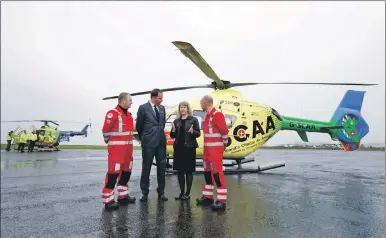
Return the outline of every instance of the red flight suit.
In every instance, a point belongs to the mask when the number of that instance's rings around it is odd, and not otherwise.
[[[125,114],[118,104],[114,109],[108,111],[106,115],[102,131],[105,141],[108,145],[108,169],[105,180],[105,184],[102,192],[102,196],[104,204],[108,204],[114,202],[114,189],[118,178],[119,179],[117,188],[118,192],[118,200],[128,197],[128,184],[131,174],[133,162],[133,133],[134,123],[130,111]]]
[[[228,129],[226,125],[225,118],[222,112],[216,110],[214,107],[206,116],[203,126],[204,140],[204,149],[203,158],[204,174],[206,183],[203,187],[202,194],[205,197],[209,199],[213,199],[213,195],[214,183],[215,182],[217,186],[217,201],[224,203],[226,203],[227,197],[227,190],[225,177],[223,171],[223,154],[225,150],[226,146],[228,142]]]
[[[42,151],[44,147],[44,135],[40,134],[38,136],[38,151]]]

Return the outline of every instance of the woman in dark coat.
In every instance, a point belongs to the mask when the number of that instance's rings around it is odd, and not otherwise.
[[[172,125],[172,129],[170,135],[171,138],[175,138],[174,144],[173,169],[178,171],[178,180],[180,187],[181,192],[177,198],[176,196],[176,200],[184,200],[190,198],[190,192],[193,181],[193,172],[195,172],[196,166],[196,149],[198,145],[196,138],[200,137],[200,129],[198,119],[192,116],[192,111],[190,106],[188,102],[184,101],[179,104],[178,111],[179,117],[175,119]],[[186,183],[186,193],[185,190],[185,181]]]

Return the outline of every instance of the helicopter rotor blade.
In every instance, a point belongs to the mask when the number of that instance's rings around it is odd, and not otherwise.
[[[214,85],[210,84],[208,84],[206,85],[188,86],[184,87],[180,87],[168,88],[162,89],[160,90],[164,92],[171,91],[176,91],[189,89],[198,88],[214,88]],[[152,92],[150,91],[142,91],[144,92],[131,93],[131,96],[135,96],[149,94]],[[106,97],[101,100],[104,100],[116,99],[119,97],[117,96],[112,96],[110,97]]]
[[[10,121],[0,121],[3,122],[30,122],[33,120],[12,120]]]
[[[54,124],[58,126],[60,125],[56,122],[58,121],[48,120],[31,120],[29,121],[34,121],[45,122],[47,125],[50,121],[53,125]]]
[[[174,41],[172,42],[181,52],[181,53],[191,60],[207,77],[215,81],[216,84],[219,89],[221,89],[225,88],[225,86],[221,79],[220,79],[214,71],[205,60],[191,44],[186,42],[178,41]]]
[[[226,85],[228,88],[232,87],[245,86],[263,84],[277,84],[275,85],[282,84],[286,84],[307,85],[337,85],[362,86],[372,86],[377,85],[379,84],[374,84],[356,83],[322,83],[304,82],[267,82],[265,83],[230,83]]]
[[[52,122],[50,123],[57,125],[58,126],[60,125],[56,122],[58,121],[46,120],[33,120],[35,121],[46,122],[47,123]]]

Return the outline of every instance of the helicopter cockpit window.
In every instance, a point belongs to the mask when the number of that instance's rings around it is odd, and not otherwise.
[[[230,115],[226,115],[228,114],[224,115],[225,117],[226,124],[228,128],[228,129],[232,128],[236,120],[236,116]]]
[[[197,118],[199,122],[200,128],[201,129],[202,129],[204,121],[206,116],[206,112],[197,110],[193,111],[193,116]]]
[[[171,130],[173,121],[177,118],[177,111],[176,111],[171,114],[170,115],[167,119],[165,125],[165,130],[169,130],[167,131]]]
[[[206,112],[200,111],[199,112],[198,110],[193,112],[193,116],[194,116],[199,120],[200,128],[201,129],[202,129],[204,121],[206,116]],[[237,119],[236,116],[232,115],[228,115],[226,114],[224,115],[225,119],[228,129],[232,128],[235,123],[236,119]]]

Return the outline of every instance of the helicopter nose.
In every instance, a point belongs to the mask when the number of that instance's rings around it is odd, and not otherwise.
[[[276,116],[278,119],[278,120],[282,121],[283,120],[279,113],[273,108],[271,108],[272,112],[272,114]]]

